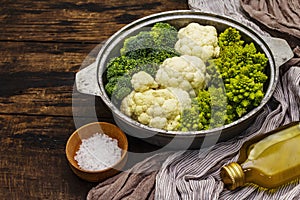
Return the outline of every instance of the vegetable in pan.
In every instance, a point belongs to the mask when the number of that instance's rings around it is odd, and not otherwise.
[[[183,131],[200,130],[204,130],[221,126],[235,121],[255,107],[259,105],[263,97],[264,97],[263,86],[268,78],[264,71],[268,61],[264,54],[257,52],[257,50],[253,43],[245,44],[245,46],[240,34],[236,29],[230,27],[219,35],[218,43],[220,47],[220,53],[218,58],[208,60],[207,68],[206,70],[210,77],[207,89],[200,91],[197,97],[193,99],[192,107],[184,111],[180,120],[181,123],[177,129]]]
[[[123,113],[143,124],[160,129],[180,131],[194,131],[205,130],[221,126],[232,122],[244,115],[259,104],[264,96],[263,87],[268,78],[264,71],[268,61],[265,55],[257,51],[255,44],[243,41],[239,31],[231,27],[218,34],[214,26],[203,26],[193,22],[177,31],[174,27],[167,23],[156,23],[149,31],[143,31],[124,40],[124,45],[120,50],[120,56],[112,59],[108,64],[106,76],[107,80],[105,88],[113,103],[118,106]]]
[[[175,43],[177,40],[177,31],[174,27],[167,23],[161,23],[157,23],[148,31],[143,31],[134,36],[127,38],[124,42],[124,46],[120,50],[120,56],[112,59],[108,64],[107,69],[106,75],[107,81],[105,88],[108,95],[111,96],[114,101],[114,103],[119,104],[122,99],[129,94],[132,90],[130,80],[133,74],[139,71],[144,71],[154,76],[159,66],[165,59],[179,55],[174,48]]]

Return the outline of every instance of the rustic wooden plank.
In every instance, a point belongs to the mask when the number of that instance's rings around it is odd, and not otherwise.
[[[97,47],[97,44],[87,44],[65,43],[53,43],[31,42],[4,42],[4,41],[0,43],[0,49],[1,53],[0,56],[1,60],[0,65],[1,69],[1,73],[5,73],[26,72],[30,73],[31,72],[57,72],[55,73],[64,72],[73,72],[77,71],[80,67],[82,63],[93,49]]]
[[[88,191],[97,184],[87,182],[80,179],[71,171],[65,156],[65,145],[68,138],[76,128],[72,117],[31,116],[13,115],[0,115],[0,126],[1,130],[0,139],[0,180],[1,184],[0,191],[0,199],[84,199]],[[151,152],[157,148],[135,138],[129,137],[129,152]],[[138,157],[129,155],[127,167],[131,166],[144,158],[143,155]],[[93,118],[86,118],[81,120],[82,124],[93,122]]]
[[[87,182],[81,180],[74,175],[70,169],[66,160],[64,151],[66,142],[68,137],[74,130],[73,118],[69,117],[48,117],[0,115],[0,125],[1,129],[0,140],[1,144],[0,149],[0,180],[1,184],[0,191],[0,199],[84,199],[87,192],[93,185]]]
[[[21,113],[26,114],[68,116],[90,116],[94,114],[95,110],[99,117],[104,118],[110,118],[111,114],[100,98],[88,95],[84,95],[77,92],[75,85],[75,73],[82,67],[84,67],[93,62],[100,46],[93,44],[47,43],[21,42],[1,42],[0,49],[1,52],[0,57],[0,86],[0,104],[1,108],[0,113],[13,114]]]
[[[49,1],[32,1],[29,3],[26,1],[8,1],[2,0],[1,5],[6,5],[1,7],[0,18],[0,40],[27,41],[54,41],[77,42],[87,42],[98,43],[106,39],[123,26],[141,17],[158,12],[177,9],[187,9],[187,5],[186,0],[141,1],[139,0],[126,1],[112,0],[93,0],[79,1],[67,0],[61,1],[57,0]]]

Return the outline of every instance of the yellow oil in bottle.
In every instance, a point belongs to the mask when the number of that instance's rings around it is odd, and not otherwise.
[[[225,185],[231,190],[244,185],[247,183],[253,183],[265,188],[272,189],[294,180],[300,177],[300,122],[294,122],[263,135],[263,136],[256,137],[250,140],[243,145],[240,151],[240,155],[238,161],[225,166],[221,170],[221,177]]]

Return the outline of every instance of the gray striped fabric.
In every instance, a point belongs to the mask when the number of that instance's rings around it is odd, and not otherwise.
[[[177,152],[167,158],[156,177],[156,184],[155,199],[170,199],[174,200],[179,199],[203,199],[207,200],[212,199],[279,199],[285,200],[296,199],[300,199],[300,181],[284,186],[275,192],[262,191],[253,186],[248,186],[232,191],[223,188],[223,184],[219,177],[220,168],[224,165],[237,160],[239,149],[243,143],[254,136],[271,130],[289,122],[300,120],[299,114],[300,108],[300,64],[299,66],[291,67],[286,73],[282,75],[281,81],[278,85],[274,94],[272,101],[267,105],[251,127],[241,136],[230,141],[217,144],[213,148],[205,150],[201,152],[197,151]]]
[[[238,156],[238,151],[244,142],[257,135],[274,129],[289,122],[300,120],[300,59],[298,54],[298,57],[285,64],[280,72],[280,79],[273,96],[254,123],[242,135],[227,142],[220,143],[209,149],[198,151],[192,151],[178,152],[171,155],[166,159],[156,177],[155,198],[156,200],[170,199],[174,200],[181,199],[197,200],[224,199],[272,199],[281,200],[300,199],[300,180],[282,187],[274,192],[263,191],[254,186],[243,187],[232,191],[225,189],[219,175],[220,169],[224,165],[237,160]],[[221,14],[234,18],[247,24],[263,34],[267,34],[262,31],[256,25],[245,18],[240,9],[239,0],[226,0],[222,1],[200,0],[189,0],[188,2],[191,9]],[[282,70],[288,68],[287,70]]]

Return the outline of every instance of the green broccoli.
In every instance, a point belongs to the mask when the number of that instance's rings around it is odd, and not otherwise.
[[[108,80],[109,80],[114,77],[118,77],[129,72],[131,70],[137,67],[139,63],[138,64],[137,60],[129,58],[125,56],[118,56],[120,57],[116,57],[110,60],[107,66],[107,72],[106,76]]]
[[[178,39],[177,36],[178,32],[176,28],[168,23],[158,22],[151,28],[150,34],[152,35],[154,43],[155,43],[155,48],[159,49],[163,49],[169,51],[174,52],[174,46]]]
[[[129,37],[130,38],[125,39],[123,47],[120,50],[121,55],[124,55],[128,57],[133,59],[137,59],[145,57],[149,56],[148,55],[152,50],[155,45],[153,38],[149,31],[142,31],[137,34],[137,35]]]
[[[152,63],[161,64],[165,59],[177,56],[179,56],[179,54],[174,51],[176,50],[172,51],[161,49],[155,49],[157,50],[150,52],[152,53],[149,53],[148,57],[143,58],[141,59],[145,61],[145,63]]]
[[[155,24],[152,28],[147,31],[142,31],[135,35],[125,39],[123,46],[120,50],[120,56],[111,59],[107,65],[105,89],[108,95],[116,101],[120,101],[132,91],[130,80],[133,74],[139,71],[144,71],[148,73],[154,77],[157,71],[159,66],[165,59],[179,55],[174,48],[177,36],[177,30],[172,26],[167,23],[160,23]],[[125,75],[125,79],[121,77]]]
[[[166,59],[175,55],[175,54],[169,52],[163,51],[158,51],[150,53],[148,57],[144,57],[139,59],[135,59],[124,56],[114,57],[108,64],[106,72],[106,78],[107,80],[105,84],[105,89],[107,93],[111,98],[114,93],[114,99],[120,101],[132,91],[131,83],[130,81],[133,74],[140,71],[144,71],[154,77],[158,69],[160,64]],[[123,80],[119,84],[119,79]],[[124,76],[127,78],[122,78]],[[124,83],[126,79],[126,84]]]
[[[113,102],[115,105],[119,105],[120,104],[120,100],[127,96],[132,90],[131,81],[130,83],[131,77],[129,74],[125,74],[122,76],[118,76],[112,77],[109,81],[105,86],[105,89],[107,93],[111,98]]]
[[[120,50],[121,55],[124,55],[131,58],[138,59],[147,57],[151,57],[152,53],[158,51],[158,52],[165,51],[171,54],[176,54],[174,47],[177,40],[177,32],[176,28],[167,23],[158,22],[148,31],[140,31],[137,35],[129,37],[130,38],[125,39],[123,47]]]

